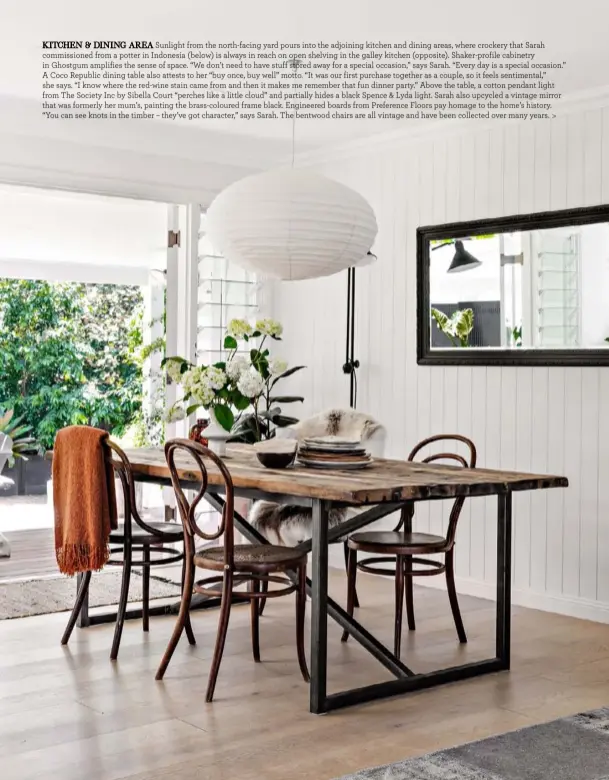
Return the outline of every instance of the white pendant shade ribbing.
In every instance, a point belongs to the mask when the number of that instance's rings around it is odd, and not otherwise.
[[[346,186],[316,173],[295,169],[281,169],[248,176],[229,186],[216,197],[207,211],[206,229],[212,245],[230,261],[259,273],[284,280],[300,280],[330,275],[360,263],[372,246],[377,233],[377,224],[373,210],[364,198]]]
[[[374,264],[377,260],[377,256],[370,251],[357,262],[353,264],[355,268],[359,268],[367,266]]]

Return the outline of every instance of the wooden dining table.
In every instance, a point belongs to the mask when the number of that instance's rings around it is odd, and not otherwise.
[[[568,480],[564,477],[475,468],[470,469],[397,460],[376,459],[367,468],[356,471],[319,470],[297,465],[284,470],[265,469],[259,462],[252,447],[247,445],[228,446],[225,462],[230,471],[237,496],[312,508],[312,538],[298,547],[311,553],[312,575],[307,581],[307,590],[311,600],[310,711],[317,714],[361,703],[465,679],[510,668],[512,492],[568,487]],[[328,545],[333,542],[402,508],[404,503],[450,499],[458,497],[497,496],[497,515],[496,653],[494,657],[425,673],[418,673],[397,657],[378,639],[328,595]],[[328,617],[335,621],[394,676],[393,680],[328,694],[327,689],[327,635]],[[161,448],[126,449],[137,481],[169,485],[171,476]],[[219,511],[225,504],[221,489],[222,477],[210,462],[206,501]],[[176,459],[179,477],[184,487],[196,487],[198,479],[194,464],[182,456]],[[268,544],[267,540],[239,513],[235,511],[235,526],[251,543]],[[330,509],[337,506],[357,507],[362,511],[340,525],[329,528],[328,517]]]

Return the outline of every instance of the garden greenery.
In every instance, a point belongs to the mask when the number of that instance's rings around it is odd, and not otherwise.
[[[57,430],[72,424],[87,424],[103,428],[120,437],[141,416],[142,396],[142,326],[143,298],[139,287],[104,284],[52,283],[47,281],[0,279],[0,407],[9,409],[29,427],[32,436],[45,448],[51,448]]]

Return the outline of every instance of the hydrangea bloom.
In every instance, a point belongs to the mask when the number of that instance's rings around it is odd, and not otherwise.
[[[213,390],[209,385],[203,383],[193,387],[192,396],[193,402],[205,408],[207,408],[215,399],[215,394]]]
[[[180,406],[172,406],[167,414],[166,421],[170,423],[179,421],[184,420],[186,416],[185,409]]]
[[[181,363],[173,360],[169,360],[166,365],[166,371],[169,378],[175,383],[182,383]]]
[[[210,381],[209,375],[205,367],[196,367],[189,370],[182,375],[182,381],[185,393],[190,395],[194,402],[204,407],[209,406],[215,397],[215,393]]]
[[[212,389],[219,390],[223,388],[226,382],[227,377],[225,372],[221,368],[213,367],[213,366],[206,369],[206,379]]]
[[[264,388],[264,380],[257,370],[253,367],[250,368],[242,373],[237,383],[237,386],[242,395],[248,398],[254,398],[260,395]]]
[[[263,319],[256,322],[256,330],[260,331],[260,333],[266,336],[279,337],[283,334],[283,326],[279,322],[272,319]]]
[[[193,387],[200,382],[203,374],[203,369],[200,367],[192,367],[182,374],[182,384],[186,393],[192,392]]]
[[[282,374],[286,371],[288,367],[288,362],[280,358],[272,358],[269,363],[269,370],[272,376],[278,376]]]
[[[252,326],[246,321],[242,319],[232,319],[227,326],[227,334],[238,340],[247,335],[248,337],[253,331]]]
[[[244,371],[248,370],[250,368],[251,364],[249,360],[242,356],[237,356],[230,361],[227,365],[226,370],[228,377],[233,381],[237,381]]]

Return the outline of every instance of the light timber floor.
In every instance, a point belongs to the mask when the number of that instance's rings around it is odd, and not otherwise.
[[[308,713],[308,691],[299,674],[294,641],[294,605],[291,597],[269,602],[261,624],[262,664],[255,664],[251,656],[248,606],[234,607],[214,703],[206,705],[204,696],[218,612],[194,613],[193,622],[198,644],[194,649],[181,642],[163,683],[154,682],[154,672],[173,626],[173,618],[153,618],[148,636],[134,620],[126,625],[118,664],[109,662],[112,625],[75,631],[68,649],[58,644],[67,615],[63,614],[0,622],[0,774],[4,780],[115,780],[122,777],[134,780],[326,780],[366,767],[393,761],[581,711],[609,705],[609,626],[518,608],[514,608],[512,671],[321,716]],[[421,588],[414,591],[418,622],[416,634],[404,632],[403,659],[418,672],[492,655],[495,604],[462,596],[461,603],[470,644],[458,645],[445,592]],[[329,621],[329,691],[387,679],[385,671],[353,641],[341,645],[339,627]],[[360,576],[361,621],[391,644],[393,585],[384,579]],[[343,574],[331,575],[332,594],[342,601],[346,584]]]

